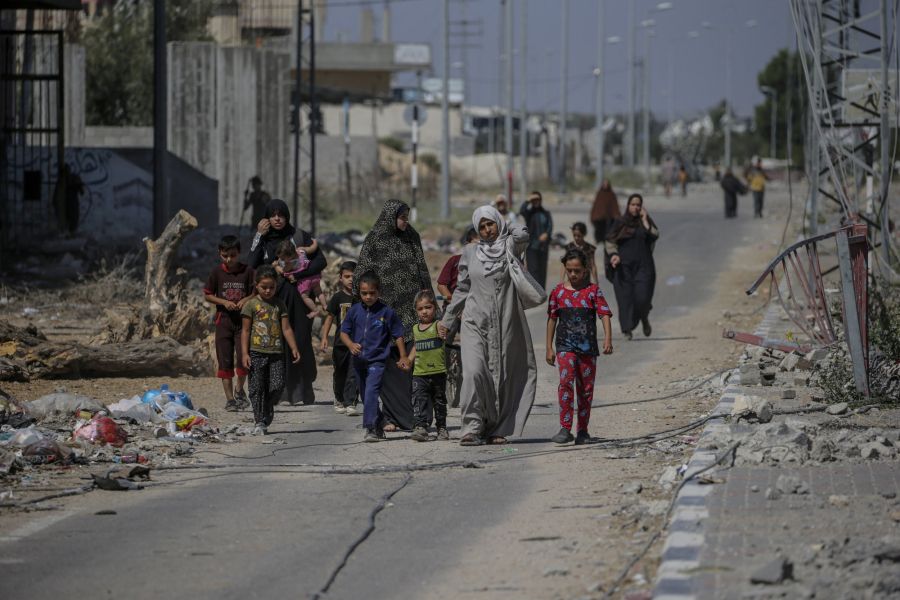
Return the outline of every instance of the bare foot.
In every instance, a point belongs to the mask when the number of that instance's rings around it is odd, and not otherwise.
[[[495,444],[503,444],[507,443],[507,442],[506,438],[497,436],[495,437],[490,438],[490,443]]]
[[[388,432],[393,432],[397,430],[396,425],[392,424],[387,424],[387,425],[383,427],[383,431]]]

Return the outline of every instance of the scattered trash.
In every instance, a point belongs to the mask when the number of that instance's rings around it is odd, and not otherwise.
[[[82,439],[92,442],[103,442],[115,447],[122,447],[128,440],[128,434],[124,429],[109,417],[98,413],[88,422],[79,421],[74,436],[74,440]]]
[[[47,438],[43,438],[28,446],[23,452],[23,456],[44,456],[53,461],[66,461],[72,454],[72,450],[65,446],[61,446],[54,440]]]
[[[43,433],[30,427],[17,431],[9,440],[9,444],[16,447],[25,448],[44,438],[45,437]]]

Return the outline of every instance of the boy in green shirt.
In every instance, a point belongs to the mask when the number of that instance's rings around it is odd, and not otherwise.
[[[444,353],[444,343],[439,334],[436,320],[437,300],[431,291],[423,290],[417,294],[414,301],[419,323],[414,329],[415,346],[406,359],[407,368],[413,363],[413,393],[414,429],[410,439],[417,441],[429,441],[430,412],[433,411],[438,440],[451,440],[446,428],[447,410],[446,385],[447,380]]]

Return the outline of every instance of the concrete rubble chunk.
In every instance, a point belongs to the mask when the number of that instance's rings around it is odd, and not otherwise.
[[[752,574],[750,579],[751,583],[758,584],[776,585],[781,583],[788,579],[793,579],[793,566],[790,560],[786,557],[777,557]]]
[[[639,494],[643,490],[643,486],[642,482],[638,481],[634,481],[626,485],[621,491],[621,493],[626,494]]]
[[[876,442],[871,442],[860,446],[860,456],[865,459],[877,458],[881,456],[888,457],[891,453],[891,449],[886,445]]]
[[[771,488],[767,488],[765,492],[765,496],[766,500],[777,500],[781,498],[781,493],[776,489]]]
[[[674,466],[667,466],[664,470],[658,481],[658,485],[672,484],[676,483],[678,478],[678,467]]]
[[[796,391],[794,390],[790,390],[786,389],[781,391],[781,398],[784,399],[795,399],[796,397]]]
[[[810,377],[808,372],[801,372],[796,374],[794,378],[793,383],[795,387],[808,387],[810,383]]]
[[[570,574],[570,570],[566,567],[560,566],[551,566],[543,571],[543,577],[562,576],[567,576]]]
[[[780,475],[776,481],[776,488],[781,492],[787,494],[807,494],[809,491],[809,484],[797,476]]]
[[[848,403],[840,403],[829,406],[825,411],[828,415],[841,415],[847,413],[849,409]]]
[[[779,366],[779,370],[783,372],[798,371],[806,371],[811,369],[811,362],[804,357],[793,353],[790,353],[782,360]]]
[[[805,357],[810,363],[814,363],[818,361],[826,359],[829,355],[828,351],[824,349],[814,349],[807,353]]]
[[[769,401],[759,396],[753,396],[741,395],[735,400],[731,414],[734,421],[738,422],[742,420],[746,420],[751,422],[768,423],[772,418],[773,407]]]
[[[839,507],[845,507],[849,506],[850,501],[848,495],[830,495],[828,501],[832,506]]]

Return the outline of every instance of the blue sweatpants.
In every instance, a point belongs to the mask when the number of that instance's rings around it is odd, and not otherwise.
[[[376,429],[382,421],[382,413],[379,402],[385,365],[384,361],[366,362],[353,357],[353,365],[356,375],[358,388],[363,404],[363,424],[365,429]]]

